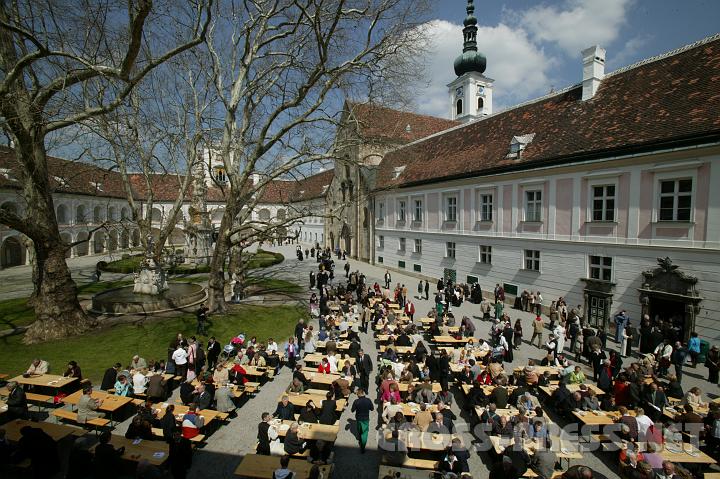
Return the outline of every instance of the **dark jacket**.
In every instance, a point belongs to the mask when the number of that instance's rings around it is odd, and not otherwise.
[[[319,416],[319,421],[321,424],[332,425],[336,422],[336,407],[337,405],[335,400],[326,400],[328,399],[322,401],[321,409]]]
[[[100,389],[106,391],[110,389],[114,388],[115,383],[117,380],[117,375],[118,371],[113,368],[108,368],[105,372],[102,380]]]
[[[7,413],[9,418],[13,419],[20,418],[22,419],[27,418],[28,412],[27,398],[22,388],[18,385],[13,390],[8,397],[6,404],[8,408]]]
[[[501,386],[495,387],[490,395],[489,400],[491,403],[495,403],[498,409],[506,409],[508,402],[508,392],[506,388]]]
[[[146,394],[149,398],[153,398],[164,399],[166,396],[165,386],[165,382],[161,374],[156,374],[149,377]]]
[[[258,454],[265,455],[270,455],[270,441],[268,433],[270,426],[268,423],[263,421],[259,423],[257,437],[258,441],[258,445],[256,451]]]
[[[167,412],[162,418],[160,422],[161,427],[163,431],[163,438],[168,442],[172,441],[173,435],[176,430],[178,430],[176,419],[173,413]]]
[[[286,406],[279,402],[273,416],[282,420],[294,420],[294,405],[289,402]]]
[[[355,412],[356,420],[361,421],[365,421],[369,420],[369,413],[374,410],[374,406],[371,400],[364,396],[359,398],[354,401],[351,408],[351,412]]]
[[[301,452],[303,449],[303,443],[298,437],[297,432],[288,431],[285,438],[284,444],[284,448],[285,452],[289,455],[295,454]]]

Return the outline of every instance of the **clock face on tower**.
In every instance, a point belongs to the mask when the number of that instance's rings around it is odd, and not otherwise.
[[[477,95],[484,95],[485,88],[484,87],[484,86],[478,84],[477,87]]]
[[[463,87],[461,86],[456,88],[456,97],[462,97],[463,95]]]

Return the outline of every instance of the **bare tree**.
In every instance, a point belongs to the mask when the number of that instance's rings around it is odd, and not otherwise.
[[[173,57],[202,43],[211,20],[211,0],[154,4],[151,0],[132,1],[120,8],[115,2],[44,0],[17,0],[0,4],[0,112],[3,130],[13,141],[23,197],[27,206],[24,216],[0,211],[0,222],[24,234],[33,241],[36,260],[34,307],[36,320],[27,331],[24,341],[31,342],[63,337],[81,332],[90,326],[90,322],[78,302],[76,286],[64,258],[69,245],[60,238],[48,176],[46,141],[50,135],[111,111],[121,105],[137,85],[154,69]]]
[[[159,263],[167,241],[182,218],[182,208],[191,187],[198,179],[194,177],[202,161],[200,152],[204,146],[204,117],[212,102],[213,89],[202,83],[206,76],[201,65],[186,63],[193,56],[177,56],[156,71],[132,93],[128,105],[117,109],[113,113],[92,119],[84,125],[104,143],[104,147],[90,149],[96,151],[105,151],[120,173],[134,223],[138,225],[143,248],[148,249],[148,238],[153,237],[151,256]],[[153,209],[157,201],[172,202],[170,209],[163,214],[158,228],[154,229]]]
[[[356,1],[292,0],[252,1],[232,2],[219,12],[209,33],[207,45],[213,60],[213,74],[222,106],[221,134],[214,140],[228,176],[227,201],[214,250],[209,281],[210,308],[216,311],[225,311],[225,268],[227,257],[235,238],[241,240],[246,236],[238,232],[257,229],[252,219],[252,206],[257,203],[257,194],[273,181],[293,173],[299,174],[307,165],[334,159],[332,140],[343,96],[351,92],[360,96],[378,95],[383,83],[405,79],[417,72],[416,54],[425,44],[423,29],[417,28],[419,14],[424,13],[423,2],[404,0],[360,0]],[[265,226],[277,228],[278,224]]]

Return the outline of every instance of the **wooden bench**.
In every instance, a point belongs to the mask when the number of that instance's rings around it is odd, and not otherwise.
[[[28,402],[34,403],[38,408],[39,411],[44,404],[45,406],[54,404],[54,397],[46,395],[31,393],[27,392],[29,393],[25,393],[26,398]]]
[[[437,470],[439,466],[439,461],[434,460],[418,459],[406,457],[404,462],[401,467],[413,468],[414,469],[433,470]],[[386,465],[390,465],[385,461],[385,457],[383,457],[382,463]]]
[[[539,477],[537,473],[531,469],[527,469],[527,470],[523,475],[522,477],[527,478],[534,478]],[[563,473],[563,471],[554,471],[551,479],[555,479],[561,477]]]
[[[190,442],[195,443],[200,443],[204,442],[205,438],[205,435],[201,434],[189,439]],[[163,430],[160,428],[152,428],[153,437],[154,436],[160,439],[164,438],[163,434]]]
[[[83,423],[78,423],[78,417],[77,413],[68,410],[63,408],[58,408],[53,411],[52,415],[59,419],[71,421],[81,426],[88,426],[86,425],[94,426],[97,428],[102,427],[106,427],[110,425],[110,420],[102,418],[97,418],[91,419]]]
[[[254,382],[248,382],[244,384],[243,392],[250,394],[254,394],[258,392],[260,388],[260,383]]]

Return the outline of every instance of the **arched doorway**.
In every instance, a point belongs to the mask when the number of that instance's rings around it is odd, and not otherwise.
[[[123,230],[121,233],[120,240],[120,245],[121,249],[128,249],[130,246],[129,242],[130,240],[129,232],[127,230]]]
[[[343,249],[348,255],[352,255],[351,246],[351,239],[352,237],[349,226],[345,222],[341,230],[340,236],[344,241]]]
[[[175,228],[171,233],[168,239],[168,244],[175,246],[181,246],[185,244],[185,236],[183,231],[179,228]]]
[[[152,214],[151,218],[153,223],[161,223],[162,221],[163,215],[161,210],[157,208],[153,208],[151,214]]]
[[[0,247],[0,262],[3,268],[22,265],[25,263],[25,248],[22,243],[17,237],[13,236],[5,239]]]
[[[118,248],[118,236],[117,231],[113,230],[109,232],[108,237],[108,250],[111,251],[116,251]]]
[[[89,242],[84,240],[88,239],[88,232],[80,232],[77,236],[77,241],[84,241],[80,243],[75,246],[76,252],[76,256],[84,256],[88,254],[89,248]]]
[[[135,247],[139,246],[141,244],[140,241],[140,234],[139,230],[134,230],[132,233],[132,245]]]
[[[106,236],[104,232],[100,231],[96,231],[93,236],[93,248],[92,250],[94,254],[99,254],[105,251],[105,244]]]

